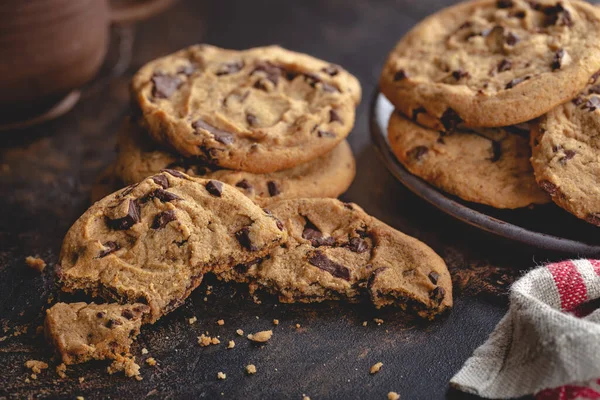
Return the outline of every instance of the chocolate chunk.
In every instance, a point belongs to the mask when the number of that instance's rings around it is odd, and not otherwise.
[[[591,213],[593,214],[588,214],[585,219],[588,222],[597,226],[600,226],[600,214],[598,213]]]
[[[116,326],[119,326],[123,324],[122,321],[114,319],[110,319],[106,322],[105,326],[110,329],[111,329]]]
[[[588,94],[600,94],[600,85],[595,85],[588,88]]]
[[[502,9],[515,7],[514,6],[514,4],[513,0],[497,0],[497,4],[496,2],[497,8],[498,8]]]
[[[337,136],[334,133],[327,131],[322,130],[318,130],[317,132],[317,136],[321,138],[324,137],[333,138]]]
[[[332,93],[339,92],[339,89],[336,87],[332,85],[325,82],[321,82],[321,86],[324,91]]]
[[[490,159],[491,163],[496,162],[500,159],[502,155],[502,151],[501,142],[496,141],[492,140],[492,156]]]
[[[134,317],[135,316],[133,312],[129,309],[124,309],[121,314],[123,317],[129,320],[132,320]]]
[[[186,175],[179,171],[172,169],[162,169],[161,172],[165,172],[168,173],[173,176],[184,179],[188,179],[188,177]]]
[[[336,76],[340,71],[340,67],[336,65],[332,64],[330,64],[330,65],[321,69],[321,70],[331,76]]]
[[[422,157],[428,153],[429,149],[425,146],[416,146],[416,147],[407,152],[407,157],[417,161],[421,160]]]
[[[245,179],[240,180],[242,181],[237,182],[235,186],[244,189],[249,190],[253,189],[253,186]]]
[[[507,83],[505,89],[509,89],[513,88],[519,84],[531,78],[530,76],[524,76],[526,77],[516,78]]]
[[[206,190],[212,195],[217,197],[221,197],[223,190],[223,183],[219,181],[214,180],[210,180],[205,186]]]
[[[424,107],[419,107],[417,108],[412,110],[412,119],[413,121],[417,121],[418,117],[419,114],[428,112],[427,111]]]
[[[125,197],[131,193],[139,184],[140,183],[136,183],[126,187],[118,196],[119,197]]]
[[[257,72],[262,72],[266,75],[266,79],[270,81],[275,85],[277,85],[279,78],[283,73],[282,69],[269,62],[262,62],[257,64],[257,65],[254,69],[250,74],[251,76]]]
[[[268,191],[271,197],[273,197],[278,195],[281,193],[279,187],[276,182],[272,181],[268,181],[267,184]]]
[[[408,76],[405,70],[401,69],[395,73],[394,77],[394,81],[400,81],[406,79]]]
[[[169,187],[169,183],[168,178],[164,175],[160,174],[162,175],[157,175],[152,177],[152,179],[155,183],[159,185],[164,189],[170,188]]]
[[[577,106],[578,106],[582,105],[585,101],[585,98],[581,96],[578,96],[572,100],[572,103]]]
[[[116,230],[126,230],[130,228],[134,225],[140,222],[140,208],[137,200],[131,200],[130,198],[129,202],[127,215],[121,218],[113,219],[107,218],[106,222],[109,228]]]
[[[439,275],[437,272],[433,271],[429,273],[428,276],[430,280],[433,284],[437,284],[438,283]]]
[[[561,68],[567,54],[565,50],[563,49],[559,49],[554,55],[551,67],[553,71]]]
[[[329,123],[337,122],[341,122],[339,123],[343,124],[343,122],[336,110],[332,109],[331,109],[329,113],[330,119]]]
[[[519,41],[520,40],[518,36],[515,34],[511,32],[509,32],[505,37],[505,41],[507,45],[512,46],[516,45]]]
[[[502,59],[504,60],[501,60],[497,67],[497,71],[498,73],[510,70],[512,67],[512,63],[511,61],[507,59]]]
[[[265,208],[263,210],[265,213],[276,221],[276,226],[277,226],[279,230],[283,231],[283,224],[278,218],[273,215],[271,211]]]
[[[249,235],[250,231],[249,227],[245,227],[235,233],[235,236],[241,246],[250,251],[256,251],[259,249],[252,242]]]
[[[180,79],[174,76],[166,75],[154,75],[152,78],[153,86],[154,84],[152,95],[157,98],[168,98],[181,86],[182,82]]]
[[[430,299],[438,304],[442,302],[445,296],[445,289],[441,287],[438,286],[430,292]]]
[[[223,144],[228,145],[234,142],[234,136],[231,132],[227,132],[207,123],[201,119],[199,119],[193,123],[192,122],[192,127],[197,130],[200,129],[204,130],[212,134],[215,140]]]
[[[177,70],[177,74],[183,74],[187,76],[188,76],[192,75],[195,70],[197,69],[195,65],[191,64],[188,64],[188,65],[181,67]]]
[[[346,267],[331,260],[324,254],[320,251],[315,251],[308,259],[309,263],[314,266],[329,273],[335,277],[350,281],[350,270]]]
[[[526,15],[526,12],[522,10],[514,10],[509,13],[509,17],[512,17],[520,19],[524,19]]]
[[[256,125],[258,121],[257,117],[253,114],[248,112],[246,115],[246,120],[249,126],[251,126],[251,127]]]
[[[358,229],[355,231],[361,238],[365,238],[369,236],[368,231],[368,229],[365,225],[362,229]]]
[[[155,217],[152,225],[151,228],[156,230],[164,228],[168,223],[177,219],[175,214],[175,210],[169,210],[164,212],[158,213]]]
[[[182,198],[178,196],[173,193],[160,189],[155,189],[139,200],[141,203],[145,203],[154,198],[158,199],[164,203],[173,201],[178,200],[182,200]]]
[[[219,76],[227,75],[239,72],[244,66],[244,62],[240,60],[241,61],[237,61],[229,63],[222,64],[219,68],[215,73],[218,77]]]
[[[596,96],[591,96],[584,104],[581,108],[586,109],[591,112],[592,112],[599,108],[600,108],[600,97]]]
[[[120,245],[117,243],[113,241],[109,241],[105,243],[102,245],[106,248],[100,252],[97,258],[102,258],[120,249]]]
[[[246,263],[238,264],[234,267],[235,271],[240,274],[244,274],[248,272],[249,268],[253,267],[252,266],[260,264],[263,260],[263,258],[258,258],[256,259]]]
[[[556,195],[558,191],[558,187],[554,184],[551,182],[547,180],[542,180],[544,181],[539,182],[540,187],[552,196]]]
[[[105,317],[106,313],[102,311],[98,311],[100,312],[97,312],[96,317],[100,319]]]
[[[440,120],[443,126],[445,127],[446,131],[452,131],[456,129],[457,125],[461,123],[462,119],[452,108],[448,108],[444,113],[441,118]]]
[[[596,72],[591,76],[589,81],[588,82],[590,85],[596,83],[596,82],[600,76],[600,70]]]
[[[470,77],[470,74],[462,69],[459,69],[452,72],[452,76],[454,79],[458,81],[464,78],[466,78]]]
[[[344,203],[343,204],[344,208],[351,210],[354,210],[353,204],[351,203],[346,202]]]
[[[358,253],[362,253],[368,250],[368,245],[366,241],[360,238],[354,237],[355,238],[351,238],[347,246],[352,252]]]
[[[304,217],[305,219],[305,224],[304,229],[302,234],[302,238],[309,240],[317,239],[322,237],[322,233],[316,226],[308,218]]]
[[[567,161],[573,158],[576,154],[576,152],[572,150],[565,150],[564,152],[565,156],[560,159],[559,161],[561,165],[566,165]]]

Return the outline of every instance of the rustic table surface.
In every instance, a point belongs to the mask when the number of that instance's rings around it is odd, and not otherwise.
[[[434,0],[299,0],[295,1],[193,0],[179,2],[166,12],[132,28],[114,28],[113,36],[120,37],[121,59],[130,66],[122,75],[90,86],[72,112],[50,123],[23,131],[1,133],[0,170],[0,397],[97,398],[225,398],[300,399],[304,393],[314,399],[384,399],[389,391],[396,391],[405,399],[464,398],[463,394],[450,390],[447,382],[469,356],[486,338],[507,309],[506,288],[520,273],[540,262],[558,257],[500,240],[455,221],[415,197],[386,171],[370,144],[368,129],[368,103],[386,55],[401,35],[423,17],[452,1]],[[145,327],[133,349],[139,362],[152,355],[159,363],[153,368],[142,363],[143,380],[139,382],[119,375],[107,376],[105,361],[68,368],[66,379],[60,379],[54,371],[57,361],[36,328],[41,325],[45,309],[58,299],[73,300],[56,290],[53,270],[64,233],[89,204],[89,190],[97,174],[114,158],[115,131],[128,110],[128,82],[134,71],[149,60],[199,41],[237,49],[274,43],[343,65],[360,79],[364,92],[355,128],[349,139],[357,160],[357,177],[343,199],[358,203],[368,212],[395,227],[428,243],[445,259],[453,275],[455,307],[449,315],[431,324],[420,323],[396,310],[344,304],[285,305],[268,298],[255,305],[243,287],[222,284],[209,278],[183,306],[153,326]],[[234,333],[239,328],[249,332],[273,328],[272,319],[280,320],[268,345],[256,347]],[[31,380],[23,364],[28,358],[48,361],[50,368]],[[41,275],[26,267],[24,260],[27,255],[40,255],[50,266]],[[221,338],[222,345],[200,348],[196,337],[206,331]],[[251,362],[259,371],[253,376],[245,376],[243,368]],[[384,369],[371,377],[370,366],[381,361]],[[224,349],[229,339],[236,340],[235,350]],[[216,380],[218,371],[227,373],[227,380]],[[133,39],[131,59],[127,60],[127,47]],[[194,315],[199,321],[192,326],[186,320]],[[140,355],[143,347],[149,349],[149,355]],[[385,320],[379,326],[373,318]],[[224,318],[224,327],[215,323]]]

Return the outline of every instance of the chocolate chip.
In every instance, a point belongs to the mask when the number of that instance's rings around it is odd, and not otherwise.
[[[122,321],[114,319],[110,319],[106,322],[105,326],[110,329],[111,329],[116,326],[119,326],[123,324]]]
[[[428,276],[430,280],[433,284],[437,284],[438,283],[439,275],[437,272],[433,271],[429,273]]]
[[[302,238],[310,241],[313,247],[328,246],[333,246],[335,243],[335,239],[331,237],[324,238],[322,233],[309,219],[305,217],[305,224],[304,229],[302,234]]]
[[[501,142],[496,141],[492,140],[491,145],[492,143],[492,156],[490,159],[491,163],[496,162],[500,159],[502,155],[502,151]]]
[[[106,248],[100,252],[97,258],[102,258],[120,249],[120,245],[117,243],[113,241],[109,241],[105,243],[102,245]]]
[[[462,119],[452,108],[448,108],[444,113],[440,119],[443,126],[445,127],[446,131],[452,131],[456,129],[457,125],[461,123]]]
[[[362,253],[368,250],[368,245],[366,241],[360,238],[354,237],[355,238],[351,238],[347,246],[352,252],[358,253]]]
[[[130,199],[128,204],[128,208],[127,215],[121,218],[112,219],[108,218],[106,221],[108,226],[112,229],[117,230],[126,230],[130,228],[134,225],[140,222],[140,208],[138,202]]]
[[[518,36],[515,34],[511,32],[509,32],[505,37],[505,41],[507,45],[512,46],[516,45],[520,40]]]
[[[160,174],[162,175],[157,175],[152,177],[152,179],[155,183],[159,185],[164,189],[170,188],[169,187],[169,183],[168,178],[164,175]]]
[[[565,156],[560,159],[559,161],[561,165],[566,165],[567,161],[573,158],[576,154],[576,152],[572,150],[565,150],[564,152]]]
[[[498,8],[502,9],[515,7],[514,6],[514,4],[513,0],[497,0],[497,4],[496,2],[497,8]]]
[[[445,289],[441,287],[438,286],[430,292],[430,299],[435,302],[440,304],[443,300],[445,296]]]
[[[219,76],[227,75],[239,72],[244,66],[245,65],[243,61],[236,61],[234,62],[222,64],[219,68],[215,73],[218,77]]]
[[[155,217],[152,225],[151,228],[156,230],[164,228],[169,222],[174,221],[178,218],[176,218],[175,210],[169,210],[164,212],[158,213]]]
[[[100,312],[97,312],[96,317],[100,319],[100,318],[104,318],[106,314],[106,313],[102,311],[98,311]]]
[[[271,197],[273,197],[278,195],[281,193],[279,187],[276,182],[272,181],[268,181],[267,184],[268,191]]]
[[[215,140],[223,144],[228,145],[234,142],[234,135],[231,133],[220,129],[206,122],[201,119],[199,119],[193,123],[192,122],[192,127],[197,130],[200,129],[204,130],[212,134]]]
[[[273,215],[271,211],[265,208],[263,210],[265,213],[276,221],[276,225],[279,229],[279,230],[283,231],[283,224],[278,218]]]
[[[182,82],[180,79],[174,76],[166,75],[154,75],[152,78],[153,86],[154,84],[152,95],[157,98],[168,98],[181,86]]]
[[[452,74],[453,78],[458,81],[462,79],[462,78],[466,78],[470,77],[470,74],[462,69],[459,69],[452,72]]]
[[[341,122],[339,123],[343,124],[343,121],[335,109],[331,109],[329,113],[330,119],[329,123],[337,122]]]
[[[155,189],[139,200],[141,203],[145,203],[154,198],[158,199],[164,203],[178,200],[182,200],[182,198],[178,196],[173,193],[160,189]]]
[[[600,108],[600,97],[596,96],[591,96],[584,104],[581,108],[586,109],[590,112],[592,112],[599,108]]]
[[[321,130],[318,130],[317,132],[317,136],[321,138],[325,137],[332,138],[336,137],[337,136],[333,133],[328,131]]]
[[[246,263],[238,264],[234,267],[235,271],[240,274],[244,274],[248,272],[249,268],[253,267],[252,266],[260,264],[263,260],[263,258],[258,258],[256,259]]]
[[[589,81],[588,84],[592,84],[596,83],[596,82],[600,76],[600,70],[596,72],[591,76]]]
[[[188,177],[186,175],[179,171],[172,169],[162,169],[161,172],[165,172],[168,173],[173,176],[184,179],[188,179]]]
[[[421,160],[422,157],[428,153],[429,149],[425,146],[416,146],[416,147],[407,152],[407,157],[417,161]]]
[[[531,78],[530,76],[524,76],[526,77],[516,78],[507,83],[505,89],[509,89],[513,88],[519,84]]]
[[[551,67],[553,71],[561,68],[567,54],[565,50],[563,49],[559,49],[554,55]]]
[[[132,320],[134,317],[135,316],[133,312],[129,309],[124,309],[121,314],[123,317],[129,320]]]
[[[257,117],[253,114],[251,113],[247,113],[246,116],[246,120],[249,126],[251,126],[251,127],[256,125],[258,121]]]
[[[242,181],[237,182],[235,186],[244,189],[249,190],[253,189],[253,186],[245,179],[240,180]]]
[[[515,11],[511,11],[508,16],[520,19],[524,19],[526,15],[526,12],[522,10],[513,10]]]
[[[217,197],[221,197],[223,190],[223,183],[219,181],[214,180],[210,180],[205,186],[206,190],[212,195]]]
[[[426,113],[426,109],[423,107],[419,107],[415,109],[413,109],[412,114],[412,119],[413,121],[417,121],[418,117],[418,115],[422,113]]]
[[[500,62],[497,66],[497,71],[498,73],[510,70],[512,67],[512,63],[511,61],[507,59],[504,59],[500,61]]]
[[[315,251],[308,259],[309,263],[314,266],[329,273],[335,277],[350,281],[350,270],[346,267],[331,260],[324,254],[320,251]]]
[[[252,242],[249,235],[250,231],[249,227],[245,227],[235,233],[235,236],[241,246],[250,251],[256,251],[259,249]]]
[[[339,92],[338,88],[332,85],[325,82],[321,82],[321,86],[324,91],[332,93]]]
[[[577,106],[578,106],[582,105],[585,101],[585,98],[581,96],[578,96],[572,100],[572,103]]]
[[[338,66],[331,64],[330,65],[321,69],[321,70],[331,76],[335,76],[340,72],[340,68]]]
[[[408,76],[404,69],[400,69],[402,70],[397,71],[394,76],[394,81],[400,81],[406,79]]]
[[[351,203],[345,202],[347,203],[343,203],[344,208],[351,210],[354,210],[353,204]]]
[[[558,191],[558,187],[554,184],[548,180],[544,180],[539,182],[540,187],[552,196],[556,195]]]
[[[588,222],[597,226],[600,226],[600,214],[596,213],[591,213],[593,214],[588,214],[585,219]]]
[[[279,78],[282,74],[282,69],[269,62],[262,62],[257,64],[257,65],[254,69],[250,74],[251,76],[257,72],[262,72],[266,75],[266,79],[270,81],[275,85],[277,85]]]
[[[177,73],[179,74],[183,74],[187,76],[191,76],[196,69],[196,66],[192,64],[188,64],[188,65],[181,67],[177,70]]]
[[[589,87],[587,91],[588,91],[588,94],[600,94],[600,85],[595,85],[590,87]]]

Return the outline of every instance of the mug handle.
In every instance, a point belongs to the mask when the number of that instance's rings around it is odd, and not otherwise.
[[[130,4],[126,4],[118,6],[113,1],[109,1],[110,11],[110,21],[114,24],[128,24],[147,19],[165,10],[173,4],[177,0],[138,0],[136,1],[129,1]]]

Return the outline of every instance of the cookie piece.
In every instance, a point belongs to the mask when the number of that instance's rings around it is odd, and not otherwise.
[[[285,239],[286,233],[278,227],[278,222],[236,189],[218,181],[193,178],[178,171],[169,170],[116,192],[97,202],[81,216],[69,230],[64,240],[57,269],[59,281],[65,291],[82,290],[92,295],[124,302],[144,302],[150,306],[150,322],[178,307],[199,284],[204,273],[211,271],[220,272],[236,265],[264,256]]]
[[[347,190],[355,177],[355,161],[349,144],[344,140],[330,152],[316,159],[287,170],[266,174],[260,174],[222,169],[217,171],[195,158],[185,158],[161,149],[149,138],[141,128],[127,120],[119,133],[118,146],[119,151],[115,165],[115,177],[127,184],[135,183],[166,168],[180,170],[192,176],[200,176],[206,179],[215,179],[231,185],[235,187],[258,204],[263,206],[279,200],[294,198],[325,197],[337,197]]]
[[[600,226],[600,82],[597,82],[599,75],[592,78],[588,87],[573,100],[556,108],[541,118],[532,130],[532,156],[531,160],[537,182],[552,198],[555,203],[572,214],[592,224]]]
[[[456,130],[448,135],[417,125],[406,118],[398,112],[394,112],[390,118],[388,129],[388,138],[390,146],[398,160],[413,174],[441,189],[464,200],[488,205],[496,208],[513,209],[531,205],[548,203],[550,199],[536,184],[529,158],[531,153],[527,137],[529,132],[514,128],[492,128],[472,130]]]
[[[309,161],[329,152],[347,136],[353,127],[356,107],[361,98],[361,88],[356,78],[340,67],[306,55],[289,51],[277,46],[260,47],[242,51],[228,50],[206,45],[196,45],[148,63],[134,77],[132,83],[133,98],[141,110],[141,122],[157,141],[171,146],[184,156],[197,156],[212,164],[225,168],[256,173],[267,173],[290,168]]]
[[[369,294],[373,303],[378,307],[393,305],[416,312],[422,317],[431,318],[452,306],[452,288],[450,275],[444,262],[435,252],[423,243],[396,230],[368,215],[355,204],[343,203],[335,199],[293,199],[274,204],[271,210],[272,214],[281,221],[288,232],[288,241],[265,257],[259,257],[248,263],[240,264],[231,270],[218,275],[222,279],[250,283],[251,292],[261,289],[276,294],[282,302],[315,302],[341,299],[356,302],[362,293]]]
[[[544,0],[478,0],[461,3],[443,10],[427,18],[406,34],[389,56],[380,79],[380,89],[398,109],[421,124],[439,130],[451,130],[459,124],[471,127],[500,127],[518,124],[538,117],[573,97],[584,88],[590,76],[600,69],[600,11],[590,4],[577,0],[568,1]]]
[[[54,345],[64,364],[78,364],[94,359],[98,360],[111,359],[128,355],[131,344],[139,333],[142,322],[143,316],[149,312],[149,306],[137,303],[127,305],[113,304],[100,304],[79,302],[77,303],[58,303],[46,311],[45,326],[44,324],[46,338]]]

